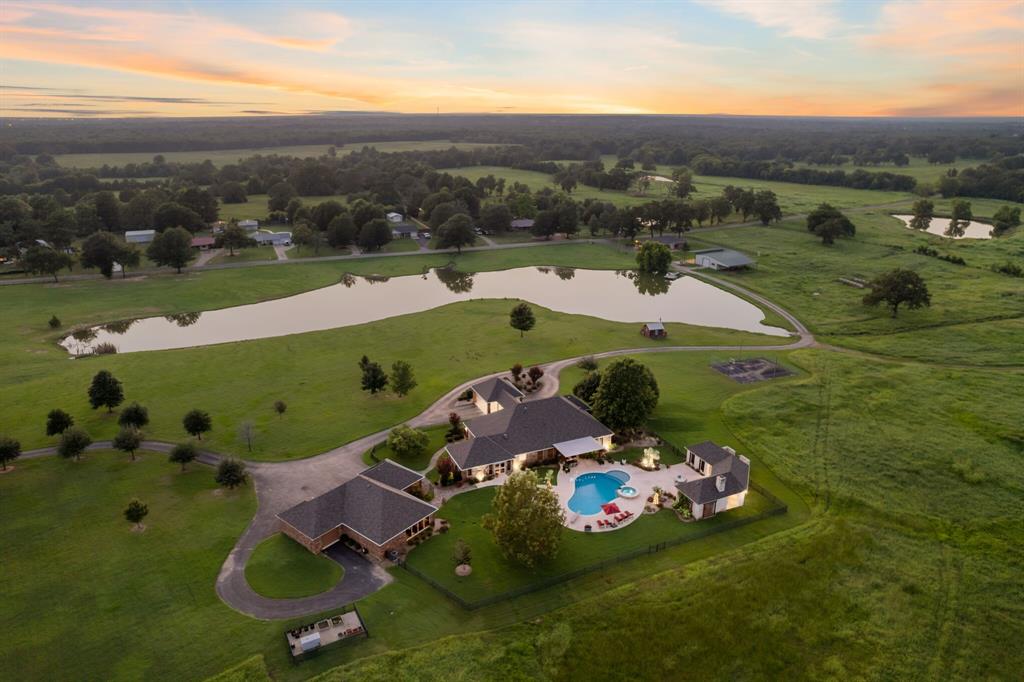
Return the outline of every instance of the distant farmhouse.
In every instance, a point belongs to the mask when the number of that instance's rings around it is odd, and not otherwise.
[[[391,229],[393,238],[398,239],[415,237],[418,232],[418,228],[415,226],[408,223],[400,223],[396,224],[392,223]]]
[[[152,242],[156,236],[156,231],[152,229],[142,230],[126,231],[124,234],[125,241],[129,243],[140,244],[144,244]]]
[[[736,270],[754,266],[754,261],[744,254],[735,250],[724,248],[711,248],[694,251],[695,265],[703,267],[708,267],[717,270]]]
[[[510,224],[512,229],[517,230],[529,230],[533,228],[535,221],[529,218],[518,218],[512,220]]]
[[[395,223],[401,223],[404,219],[402,213],[392,212],[388,212],[385,217],[388,222]]]
[[[313,553],[318,553],[346,536],[360,545],[367,553],[379,558],[385,558],[388,551],[401,548],[431,525],[438,508],[413,495],[422,489],[425,480],[422,475],[390,460],[385,460],[363,471],[351,480],[322,495],[306,501],[278,514],[282,532],[301,544]]]
[[[259,245],[286,246],[291,245],[292,236],[290,232],[256,232],[252,237]]]
[[[208,250],[215,245],[215,240],[213,237],[203,236],[195,237],[190,242],[191,247],[201,250]]]
[[[250,219],[238,221],[237,225],[245,230],[251,232],[257,230],[259,226],[258,220]]]

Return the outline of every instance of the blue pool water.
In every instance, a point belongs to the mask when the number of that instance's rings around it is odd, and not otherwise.
[[[593,515],[601,513],[601,506],[616,499],[618,488],[628,481],[630,477],[626,472],[617,470],[582,474],[575,479],[575,491],[568,503],[569,510],[584,515]]]

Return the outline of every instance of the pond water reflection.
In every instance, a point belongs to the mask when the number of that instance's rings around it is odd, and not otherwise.
[[[565,268],[520,268],[504,271],[473,273],[439,270],[420,276],[382,277],[344,276],[338,284],[280,299],[212,311],[150,318],[128,323],[79,330],[61,342],[73,354],[85,354],[100,343],[112,343],[120,353],[190,347],[279,336],[348,326],[428,310],[453,302],[477,299],[522,299],[559,312],[588,315],[614,321],[639,323],[658,320],[757,332],[775,336],[788,336],[787,330],[762,324],[764,316],[759,308],[739,297],[687,275],[673,282],[628,271],[601,271]]]
[[[960,221],[955,233],[951,233],[951,220],[947,217],[941,217],[935,216],[931,221],[925,232],[939,236],[954,239],[990,239],[993,225],[976,221]],[[913,215],[896,214],[892,216],[902,221],[907,228],[913,229],[910,224]]]

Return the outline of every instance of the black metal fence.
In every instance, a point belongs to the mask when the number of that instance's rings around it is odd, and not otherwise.
[[[463,608],[469,610],[473,610],[498,603],[551,587],[636,558],[657,553],[666,549],[748,525],[772,517],[788,513],[788,507],[785,503],[765,488],[751,481],[749,487],[767,499],[771,506],[767,509],[754,515],[711,525],[692,533],[635,549],[572,571],[547,578],[522,587],[486,597],[475,601],[468,601],[403,560],[399,565],[404,569],[427,583]]]

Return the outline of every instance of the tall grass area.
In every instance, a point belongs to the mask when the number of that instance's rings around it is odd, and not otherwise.
[[[708,230],[694,235],[692,242],[730,246],[755,256],[758,265],[755,271],[723,275],[782,304],[813,329],[821,341],[911,359],[983,365],[1024,365],[1024,344],[1020,344],[1020,321],[1024,314],[1024,280],[991,272],[991,265],[1011,259],[1024,264],[1024,231],[993,240],[951,240],[907,230],[899,221],[881,212],[851,213],[858,230],[855,239],[841,239],[828,248],[806,230],[802,220],[790,220],[769,228],[757,227]],[[894,320],[884,307],[868,308],[861,304],[865,291],[840,282],[840,278],[860,277],[867,280],[898,267],[915,270],[923,277],[931,294],[931,307],[918,310],[901,310]],[[929,245],[944,254],[961,255],[968,264],[964,267],[913,252],[918,245]]]

